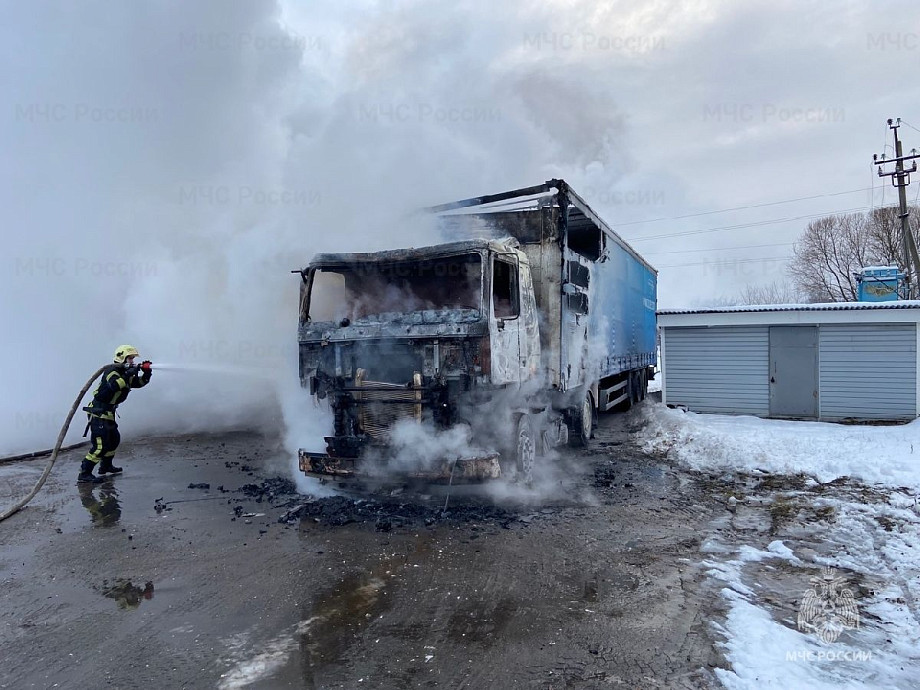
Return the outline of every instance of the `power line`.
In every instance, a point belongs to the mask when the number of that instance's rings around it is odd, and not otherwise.
[[[906,125],[912,129],[916,131],[920,132],[920,129],[914,126],[902,119],[901,118],[901,123]],[[887,141],[887,131],[886,133],[886,143]]]
[[[871,164],[869,168],[872,187],[870,198],[870,206],[873,211],[875,208],[875,187],[877,176],[875,173],[874,166]],[[882,205],[884,205],[884,185],[882,188]]]
[[[901,221],[902,229],[901,235],[902,241],[903,257],[906,268],[905,275],[907,298],[916,298],[918,285],[911,285],[911,263],[918,284],[920,281],[920,255],[909,226],[909,212],[906,193],[906,188],[910,181],[910,173],[916,172],[918,168],[916,159],[920,158],[920,154],[916,153],[916,149],[911,150],[911,155],[905,156],[898,131],[903,121],[899,118],[895,120],[890,117],[887,121],[888,128],[894,133],[895,158],[887,161],[883,153],[880,159],[879,155],[873,155],[873,163],[878,166],[878,177],[891,177],[892,184],[898,189],[899,205],[899,217]],[[894,163],[896,168],[892,171],[883,169],[890,163]],[[907,169],[904,165],[905,161],[913,161],[911,169]]]
[[[695,266],[701,266],[705,265],[712,266],[753,263],[758,262],[781,261],[787,261],[791,258],[785,255],[781,257],[760,257],[741,259],[724,259],[712,261],[693,262],[667,265],[661,265],[656,267],[657,269],[670,268],[679,268]]]
[[[905,125],[914,130],[920,132],[920,130],[905,120],[901,119],[900,122]],[[887,150],[889,148],[893,148],[891,145],[887,144],[887,126],[886,128],[886,133],[885,144],[883,150]],[[920,198],[920,186],[918,186],[917,196],[915,195],[915,206]],[[883,182],[882,185],[883,206],[884,204],[884,192],[887,186]],[[873,188],[876,175],[873,174]],[[874,168],[875,163],[870,165],[870,169]]]
[[[689,214],[669,217],[663,217],[645,220],[616,224],[617,228],[633,225],[672,220],[684,219],[728,212],[766,207],[807,200],[845,195],[859,192],[870,191],[874,191],[874,186],[869,188],[862,188],[840,192],[821,194],[797,198],[729,208]]]
[[[658,252],[651,251],[644,253],[649,256],[656,256],[672,254],[697,253],[706,252],[726,251],[746,249],[774,247],[788,246],[792,246],[794,242],[786,243],[774,243],[754,245],[743,245],[739,246],[715,248],[682,250]]]
[[[812,214],[757,222],[686,231],[631,238],[627,241],[631,243],[656,239],[711,233],[720,231],[764,226],[809,219],[820,218],[832,215],[839,215],[864,211],[869,210],[871,207],[857,207],[853,208],[816,214]]]
[[[893,147],[887,143],[888,129],[886,125],[885,130],[885,135],[883,140],[883,144],[882,151],[884,155],[890,147],[893,149]],[[885,202],[885,193],[887,187],[883,180],[881,183],[881,189],[882,195],[881,204],[884,208]],[[874,200],[874,182],[877,175],[873,177],[873,202]],[[873,168],[875,164],[873,162],[872,166]]]

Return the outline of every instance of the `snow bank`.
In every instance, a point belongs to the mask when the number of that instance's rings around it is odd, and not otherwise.
[[[767,611],[753,604],[732,589],[725,589],[722,594],[731,602],[725,625],[716,625],[716,629],[727,639],[721,645],[732,665],[732,670],[718,668],[714,671],[720,682],[730,690],[760,690],[764,688],[821,690],[872,690],[876,688],[912,688],[911,670],[904,674],[898,666],[898,656],[872,654],[863,649],[841,644],[823,646],[812,637],[775,622]]]
[[[920,549],[912,548],[920,533],[920,515],[896,506],[904,497],[895,495],[885,504],[867,505],[835,501],[839,516],[835,526],[824,532],[834,557],[818,557],[815,563],[804,563],[783,540],[771,541],[764,551],[746,544],[734,549],[721,543],[717,537],[708,539],[703,552],[712,557],[702,562],[706,574],[718,584],[728,609],[724,623],[712,623],[722,641],[718,643],[732,667],[714,671],[723,685],[731,690],[752,690],[760,688],[915,688],[920,666],[920,632],[909,602],[917,599],[916,573],[920,573]],[[822,643],[816,636],[798,631],[791,619],[784,624],[770,613],[776,594],[766,591],[748,565],[761,562],[768,568],[781,561],[800,569],[803,594],[817,565],[827,565],[858,573],[867,589],[857,600],[860,617],[858,629],[831,643]],[[881,517],[897,523],[898,529],[890,534],[878,525]]]
[[[748,416],[704,415],[676,410],[658,404],[646,406],[645,413],[648,423],[642,432],[644,450],[664,453],[683,465],[702,470],[761,470],[772,473],[805,473],[823,483],[842,476],[850,476],[865,483],[907,488],[920,493],[920,420],[899,426],[856,426],[825,423],[771,420]]]
[[[880,491],[877,496],[887,495],[887,501],[825,496],[811,498],[822,507],[832,507],[834,518],[785,541],[773,540],[763,548],[747,543],[724,543],[730,532],[714,531],[701,545],[703,571],[717,586],[728,611],[723,622],[713,624],[731,668],[714,671],[722,684],[733,690],[764,688],[914,688],[920,673],[920,615],[914,602],[920,601],[920,510],[914,495],[920,492],[920,421],[900,426],[871,427],[771,420],[742,416],[706,415],[671,410],[660,404],[645,406],[647,423],[640,435],[646,451],[664,452],[672,460],[695,469],[725,471],[764,471],[777,474],[804,473],[824,483],[845,475],[866,483],[903,489]],[[787,614],[771,615],[778,601],[791,594],[772,590],[761,574],[782,564],[791,579],[800,578],[803,595],[818,567],[827,566],[855,576],[863,585],[856,593],[860,619],[859,628],[829,644],[799,630]],[[816,540],[824,546],[820,555],[811,550]],[[741,539],[763,539],[752,532]]]

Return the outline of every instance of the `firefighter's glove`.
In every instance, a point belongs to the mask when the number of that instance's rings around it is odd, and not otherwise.
[[[147,378],[149,380],[152,375],[152,363],[150,360],[146,360],[141,363],[140,368],[140,375]]]

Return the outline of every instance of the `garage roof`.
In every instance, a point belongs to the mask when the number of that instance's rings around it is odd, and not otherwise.
[[[910,301],[877,302],[856,302],[802,304],[750,305],[688,310],[661,310],[657,312],[659,325],[663,327],[678,327],[763,325],[845,323],[920,323],[920,300]]]
[[[745,305],[688,310],[659,310],[657,315],[698,314],[744,313],[755,312],[849,311],[854,310],[901,309],[915,309],[920,308],[920,300],[902,300],[887,302],[844,302],[801,304]]]

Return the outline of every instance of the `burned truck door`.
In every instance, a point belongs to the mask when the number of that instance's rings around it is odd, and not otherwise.
[[[526,257],[518,262],[519,276],[520,323],[519,332],[519,340],[521,371],[521,382],[539,377],[542,359],[542,355],[536,298],[530,267]]]
[[[492,256],[489,323],[491,346],[491,381],[495,385],[521,384],[521,363],[520,332],[521,326],[518,258],[514,255],[502,254]]]
[[[590,263],[586,258],[574,252],[566,251],[564,255],[566,259],[566,279],[562,287],[563,296],[562,315],[562,339],[561,343],[564,365],[562,375],[565,390],[570,390],[579,386],[592,384],[594,380],[592,375],[599,366],[599,362],[591,362],[589,337],[590,338],[588,313],[590,308],[589,294],[591,272]]]

